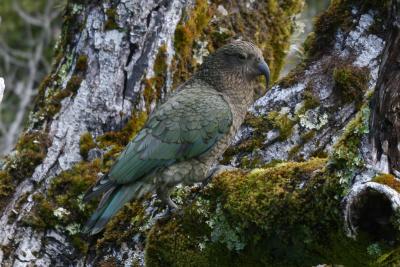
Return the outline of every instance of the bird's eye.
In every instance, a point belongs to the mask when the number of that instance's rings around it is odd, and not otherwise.
[[[247,55],[243,53],[239,53],[238,55],[239,59],[244,60],[246,60],[247,59]]]

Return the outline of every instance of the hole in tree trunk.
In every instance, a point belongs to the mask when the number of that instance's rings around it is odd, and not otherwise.
[[[392,207],[391,202],[386,195],[383,194],[372,189],[367,189],[359,195],[357,200],[352,203],[351,211],[351,220],[358,231],[366,234],[375,241],[385,241],[391,243],[395,243],[398,232],[392,223],[392,218],[394,215],[394,211]]]

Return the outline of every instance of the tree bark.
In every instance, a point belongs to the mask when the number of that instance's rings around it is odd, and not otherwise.
[[[371,121],[372,136],[376,153],[376,161],[383,161],[382,165],[386,165],[387,171],[398,174],[400,169],[400,150],[399,144],[400,138],[399,131],[400,127],[399,110],[400,71],[400,52],[398,48],[400,45],[400,1],[392,1],[391,17],[388,26],[388,30],[387,43],[382,58],[383,58],[373,102],[374,112]]]
[[[191,0],[111,1],[69,1],[65,7],[62,34],[55,53],[55,63],[49,76],[43,80],[30,117],[28,129],[21,135],[15,149],[7,158],[0,174],[0,264],[7,266],[94,266],[111,264],[144,266],[144,246],[146,234],[154,223],[154,218],[162,209],[154,196],[150,196],[142,202],[130,204],[117,216],[118,220],[111,222],[105,233],[90,239],[79,234],[81,226],[93,210],[94,204],[85,205],[81,202],[82,194],[98,176],[107,171],[117,155],[143,124],[147,115],[166,94],[190,76],[206,54],[233,38],[253,39],[261,48],[271,67],[272,76],[275,80],[282,66],[293,27],[292,17],[300,10],[303,1],[274,1],[248,2],[239,0],[226,3],[218,1]]]
[[[184,215],[176,217],[166,223],[159,223],[150,231],[146,246],[146,260],[153,266],[161,266],[166,263],[175,266],[314,266],[320,264],[340,264],[346,266],[398,266],[400,262],[399,231],[400,184],[398,178],[385,172],[373,157],[373,146],[369,141],[369,131],[380,133],[381,129],[369,128],[370,98],[377,82],[384,81],[385,57],[381,67],[381,58],[391,50],[398,55],[392,37],[383,36],[386,22],[377,18],[388,18],[390,13],[396,12],[396,1],[374,2],[335,1],[316,21],[315,32],[305,43],[307,58],[302,64],[259,99],[250,111],[250,115],[231,149],[227,153],[223,161],[240,167],[254,170],[224,173],[215,178],[211,184],[202,191],[193,204],[185,208]],[[280,162],[287,159],[306,160],[300,163]],[[394,64],[390,64],[391,78],[396,77]],[[394,79],[391,93],[396,94],[397,84]],[[327,157],[327,164],[312,157]],[[397,103],[393,95],[389,100]]]
[[[15,191],[8,199],[0,217],[0,242],[1,246],[0,259],[1,265],[10,266],[69,266],[84,265],[85,256],[79,253],[66,232],[53,229],[37,230],[21,222],[30,213],[37,203],[31,196],[41,194],[45,195],[53,178],[82,160],[80,153],[80,136],[87,131],[96,137],[108,131],[121,129],[133,112],[144,110],[144,105],[142,80],[153,67],[155,57],[161,45],[167,45],[167,61],[171,61],[173,53],[173,34],[180,19],[183,8],[193,4],[189,1],[122,1],[88,2],[83,5],[70,1],[66,8],[64,16],[63,35],[56,53],[57,61],[50,75],[43,83],[31,117],[28,133],[39,133],[48,137],[51,144],[39,165],[29,174],[23,175],[16,186]],[[64,99],[55,93],[70,90]]]
[[[299,67],[269,90],[250,110],[248,119],[222,161],[245,169],[221,174],[206,186],[180,187],[174,193],[174,200],[183,206],[183,213],[163,222],[157,221],[157,215],[164,209],[155,196],[148,196],[141,201],[130,203],[110,222],[103,233],[90,238],[80,235],[80,228],[97,203],[81,204],[82,194],[102,173],[106,172],[117,155],[141,127],[147,115],[166,94],[190,76],[207,53],[236,37],[251,39],[261,47],[276,80],[279,73],[293,28],[292,19],[301,6],[302,1],[210,1],[126,1],[88,1],[83,5],[70,0],[65,10],[63,31],[52,72],[43,82],[30,119],[29,128],[20,138],[15,150],[7,159],[0,176],[0,264],[7,266],[102,266],[115,265],[154,266],[308,266],[326,263],[360,266],[375,264],[379,266],[394,266],[400,261],[398,243],[400,236],[398,216],[400,183],[394,175],[381,174],[371,155],[372,146],[368,143],[369,97],[377,81],[381,84],[386,58],[378,77],[380,61],[386,43],[386,54],[392,41],[379,33],[385,29],[380,18],[387,17],[387,2],[336,0],[328,10],[317,19],[315,31],[305,43],[305,59]],[[295,159],[302,162],[281,162]]]

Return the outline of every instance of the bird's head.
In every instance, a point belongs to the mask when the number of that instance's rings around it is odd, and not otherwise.
[[[237,40],[225,45],[206,58],[203,64],[199,69],[199,73],[206,78],[210,77],[214,79],[223,77],[234,82],[240,80],[249,83],[256,83],[258,77],[262,75],[265,76],[267,89],[268,88],[270,77],[270,71],[268,65],[264,59],[261,51],[257,46],[250,42]]]

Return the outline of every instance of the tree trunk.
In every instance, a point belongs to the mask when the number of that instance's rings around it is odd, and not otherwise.
[[[81,227],[95,207],[95,203],[84,205],[81,201],[83,193],[98,176],[106,172],[117,155],[141,127],[147,115],[166,94],[189,77],[207,54],[233,38],[253,39],[262,49],[271,67],[273,79],[278,78],[293,27],[292,17],[300,10],[303,1],[264,1],[257,3],[238,0],[227,3],[218,1],[192,0],[110,1],[68,1],[64,13],[64,21],[61,38],[57,46],[52,72],[43,80],[31,114],[27,130],[21,135],[14,151],[7,157],[0,175],[0,264],[6,266],[73,266],[110,264],[144,265],[144,247],[146,234],[154,223],[154,216],[161,211],[160,204],[154,196],[148,196],[144,201],[127,205],[114,221],[110,223],[105,232],[89,240],[79,233]]]
[[[306,58],[296,69],[283,79],[255,103],[246,122],[232,147],[227,151],[223,162],[251,170],[224,173],[213,179],[212,183],[201,191],[191,205],[187,206],[183,215],[166,222],[155,224],[148,236],[146,246],[146,262],[151,266],[281,266],[313,266],[321,264],[340,264],[346,266],[398,266],[400,262],[399,236],[400,181],[394,176],[383,172],[372,156],[373,146],[369,143],[370,99],[376,84],[384,80],[385,57],[381,68],[381,58],[388,50],[397,55],[397,50],[392,37],[385,36],[386,22],[383,18],[394,19],[388,15],[397,12],[396,1],[333,1],[329,9],[316,19],[315,30],[304,44]],[[394,94],[398,84],[393,78],[393,89],[384,88]],[[397,74],[393,64],[389,64],[392,77]],[[395,128],[388,128],[382,133],[392,135]],[[299,160],[304,162],[281,162],[290,159]],[[390,101],[396,101],[392,95]]]
[[[94,209],[97,203],[82,204],[81,200],[84,192],[102,173],[106,173],[118,154],[141,127],[150,111],[174,88],[189,77],[207,54],[233,38],[251,39],[260,46],[271,68],[274,81],[278,77],[293,28],[293,17],[302,6],[302,1],[184,1],[110,1],[69,2],[66,7],[62,34],[52,72],[42,83],[27,130],[20,138],[14,152],[9,155],[0,174],[0,264],[7,266],[107,266],[111,265],[156,266],[313,266],[324,263],[351,266],[395,266],[400,262],[399,229],[400,183],[392,174],[381,174],[371,155],[372,146],[368,141],[369,99],[378,80],[378,90],[390,93],[396,88],[395,83],[384,83],[390,56],[385,57],[378,77],[382,55],[396,55],[394,32],[387,38],[382,34],[390,6],[393,14],[397,10],[396,1],[333,1],[329,9],[316,19],[315,32],[304,43],[304,60],[296,69],[269,90],[251,109],[246,122],[222,161],[244,169],[220,174],[205,186],[179,187],[172,196],[183,208],[183,213],[163,222],[155,220],[164,207],[153,195],[125,206],[100,234],[90,238],[80,235],[80,228]],[[382,123],[382,118],[375,115],[371,119]],[[392,67],[390,75],[397,75]]]
[[[381,165],[389,171],[393,173],[399,174],[400,168],[400,145],[399,147],[400,137],[399,132],[400,126],[399,101],[400,79],[400,52],[398,48],[400,45],[400,1],[393,1],[392,6],[391,18],[387,28],[389,28],[385,50],[382,57],[383,58],[373,102],[374,110],[371,121],[371,125],[374,145],[376,152],[377,161],[382,161]]]
[[[56,62],[51,73],[43,82],[31,116],[29,128],[19,141],[15,153],[9,157],[5,170],[12,178],[15,185],[14,192],[6,197],[0,221],[0,262],[6,266],[53,266],[84,265],[86,255],[78,250],[79,246],[70,233],[56,225],[50,228],[40,227],[30,215],[39,204],[41,196],[48,198],[53,179],[83,160],[80,151],[80,137],[86,132],[95,138],[109,131],[117,131],[123,127],[132,115],[144,110],[143,80],[153,68],[155,58],[162,45],[166,46],[165,59],[169,63],[173,58],[173,34],[181,16],[183,8],[190,5],[191,1],[120,1],[88,2],[83,5],[70,1],[65,10],[62,37],[56,52]],[[24,161],[31,161],[30,153],[42,153],[37,166],[32,166]],[[75,190],[70,185],[66,181],[65,190]],[[43,220],[50,220],[54,215],[50,212],[49,217]],[[59,208],[59,203],[55,203],[54,209]],[[78,224],[71,222],[71,229]],[[16,161],[17,167],[9,166]],[[167,85],[171,78],[166,76]],[[39,148],[35,147],[35,143],[39,143]],[[99,170],[92,174],[94,178]],[[88,177],[80,176],[84,180]],[[127,252],[122,250],[121,255]]]

